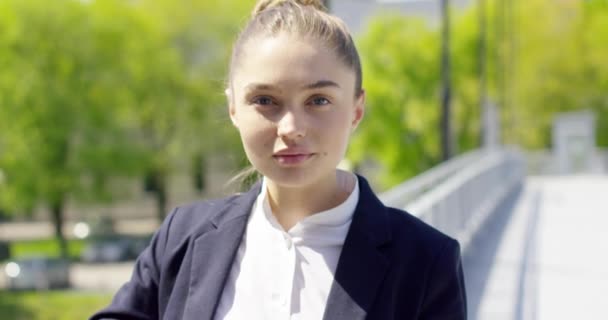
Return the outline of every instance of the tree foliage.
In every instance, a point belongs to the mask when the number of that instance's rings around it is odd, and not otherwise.
[[[525,3],[501,0],[487,1],[486,45],[487,87],[489,99],[498,105],[501,121],[503,143],[517,144],[527,148],[550,148],[551,123],[558,112],[586,109],[595,111],[598,128],[598,141],[600,145],[608,145],[608,5],[607,0],[573,1],[530,0]],[[437,164],[439,160],[439,96],[440,83],[439,62],[440,31],[438,26],[408,17],[391,14],[382,14],[371,20],[367,29],[358,40],[364,67],[364,84],[367,94],[367,115],[361,126],[348,156],[358,164],[371,159],[382,165],[381,184],[386,187],[396,184]],[[480,146],[480,31],[477,5],[472,5],[467,11],[453,13],[451,37],[452,81],[452,98],[454,131],[459,153]]]
[[[515,104],[511,107],[514,113],[511,126],[514,134],[514,141],[530,148],[550,147],[550,130],[555,113],[586,109],[596,113],[598,143],[608,147],[608,84],[607,80],[608,68],[608,1],[603,0],[550,2],[537,0],[529,4],[534,6],[533,10],[521,7],[517,12],[520,21],[517,26],[515,77],[516,88],[514,92]],[[539,19],[538,12],[543,12],[543,18]]]
[[[0,155],[0,208],[17,213],[30,211],[38,205],[46,205],[52,214],[57,236],[64,243],[61,228],[65,206],[68,201],[112,201],[124,191],[108,185],[108,179],[119,176],[151,176],[159,202],[160,218],[164,215],[166,200],[166,178],[178,167],[187,167],[192,159],[201,160],[212,148],[237,149],[221,141],[235,141],[232,137],[224,139],[218,120],[225,111],[223,94],[224,78],[232,37],[244,16],[243,1],[192,1],[188,2],[154,1],[131,2],[118,0],[88,1],[58,0],[51,4],[36,0],[8,0],[0,2]]]
[[[366,91],[367,105],[366,116],[358,130],[360,133],[352,143],[350,156],[356,161],[364,160],[367,155],[377,155],[378,160],[393,174],[385,176],[384,183],[393,184],[414,173],[426,169],[428,165],[437,162],[439,141],[438,126],[430,127],[428,123],[438,123],[438,113],[434,110],[438,98],[439,58],[438,54],[439,43],[434,39],[434,35],[421,20],[407,20],[397,16],[386,16],[371,22],[368,29],[359,44],[363,64],[364,84]],[[416,163],[407,160],[412,158],[425,159]],[[405,144],[409,148],[402,148]]]
[[[231,46],[254,1],[220,0],[74,1],[0,0],[0,194],[0,210],[17,213],[29,212],[42,203],[52,212],[59,239],[63,210],[67,201],[111,201],[124,192],[107,183],[114,176],[148,177],[158,199],[159,218],[163,216],[167,202],[166,179],[179,168],[199,168],[209,154],[243,154],[236,132],[228,123],[223,92]],[[531,148],[548,148],[552,118],[558,112],[583,109],[593,110],[597,116],[599,144],[608,145],[608,0],[571,1],[530,0],[525,3],[495,0],[488,1],[487,44],[488,90],[490,98],[497,103],[502,117],[503,141]],[[384,167],[382,186],[394,185],[439,163],[440,34],[437,26],[424,21],[390,14],[374,18],[358,40],[364,71],[364,84],[367,94],[367,114],[351,146],[349,157],[356,162],[377,161]],[[453,15],[451,50],[455,136],[460,153],[480,145],[479,29],[476,6],[469,10]]]

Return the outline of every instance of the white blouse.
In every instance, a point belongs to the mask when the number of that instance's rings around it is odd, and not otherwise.
[[[271,213],[265,182],[263,182],[261,191],[254,205],[242,240],[239,247],[220,300],[215,319],[287,320],[322,319],[339,257],[359,198],[359,187],[357,182],[349,197],[341,204],[331,209],[317,213],[303,219],[286,232]]]

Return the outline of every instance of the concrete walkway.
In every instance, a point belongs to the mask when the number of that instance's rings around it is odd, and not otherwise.
[[[471,319],[490,319],[494,320],[509,319],[525,320],[536,319],[548,320],[565,319],[608,319],[608,176],[564,176],[560,177],[529,177],[521,192],[503,216],[488,227],[486,239],[478,242],[483,245],[465,259],[468,286],[471,293]]]
[[[0,241],[22,241],[42,239],[48,239],[54,237],[54,232],[53,225],[49,222],[5,222],[0,224]],[[121,234],[140,235],[150,235],[160,226],[156,218],[142,218],[144,219],[126,220],[117,220],[115,223],[115,231]],[[63,232],[66,237],[70,239],[75,238],[74,231],[75,221],[69,221],[64,223],[63,228]]]
[[[70,267],[70,282],[72,289],[77,290],[114,293],[125,283],[130,279],[134,264],[133,260],[128,262],[101,264],[93,264],[73,263]],[[5,265],[0,263],[0,290],[6,289],[8,280],[4,272]]]

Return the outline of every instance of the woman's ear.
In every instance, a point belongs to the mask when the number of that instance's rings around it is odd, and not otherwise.
[[[230,105],[229,103],[229,108],[228,106],[230,118],[233,125],[237,128],[238,128],[236,117],[235,113],[234,108],[231,103]]]
[[[357,127],[362,119],[365,113],[365,91],[362,89],[359,95],[355,99],[355,104],[353,120],[351,126],[351,131],[354,131]]]
[[[228,88],[224,90],[227,100],[228,110],[230,118],[234,126],[238,128],[236,120],[235,109],[234,102],[231,89],[229,88]]]

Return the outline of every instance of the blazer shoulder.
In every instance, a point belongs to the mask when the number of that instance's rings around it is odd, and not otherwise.
[[[398,247],[403,246],[415,246],[416,250],[430,257],[435,255],[446,247],[459,248],[458,241],[418,218],[406,211],[393,208],[387,206],[388,215],[392,229],[393,239]]]
[[[167,219],[171,219],[170,227],[170,233],[174,235],[177,234],[182,238],[187,237],[193,234],[197,234],[205,230],[206,230],[208,223],[217,216],[227,211],[230,211],[235,202],[238,201],[242,194],[237,194],[222,198],[198,201],[176,207]]]

